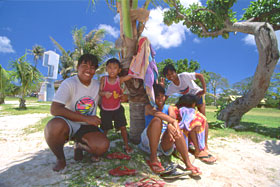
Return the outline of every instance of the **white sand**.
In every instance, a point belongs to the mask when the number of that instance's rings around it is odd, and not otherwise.
[[[180,187],[185,186],[259,186],[280,186],[280,141],[267,141],[259,143],[255,143],[249,140],[239,139],[218,138],[209,140],[210,147],[212,151],[218,158],[217,164],[213,165],[207,165],[197,160],[193,164],[200,167],[203,173],[200,179],[196,179],[188,178],[170,182],[165,186],[176,186]],[[23,134],[23,129],[28,126],[35,123],[48,114],[26,114],[28,115],[10,116],[0,116],[0,186],[43,186],[47,185],[62,186],[67,186],[65,179],[71,177],[64,172],[56,173],[51,169],[55,162],[55,158],[49,149],[44,139],[43,131],[27,135]],[[66,146],[65,151],[68,164],[74,163],[73,156],[73,150],[70,146]]]

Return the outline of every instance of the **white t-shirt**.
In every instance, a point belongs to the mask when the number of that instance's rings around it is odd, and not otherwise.
[[[187,94],[192,94],[196,95],[198,92],[202,90],[194,81],[196,79],[194,71],[193,73],[184,72],[179,74],[178,73],[179,82],[180,82],[178,86],[176,86],[172,81],[170,84],[167,89],[166,94],[167,96],[171,96],[171,95],[176,93],[184,95]]]
[[[99,82],[96,80],[92,79],[90,84],[89,86],[85,86],[85,85],[81,83],[77,75],[64,80],[62,83],[55,94],[53,101],[56,102],[63,104],[69,109],[72,111],[81,113],[81,114],[89,116],[96,115],[97,104],[98,102],[99,96],[98,91],[99,93]]]

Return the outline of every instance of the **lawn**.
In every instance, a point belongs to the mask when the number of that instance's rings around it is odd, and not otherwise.
[[[223,128],[223,122],[216,119],[215,115],[216,107],[212,106],[207,106],[206,110],[206,114],[208,119],[208,121],[210,128],[210,137],[236,137],[249,138],[255,142],[259,142],[265,140],[272,139],[270,140],[280,139],[280,110],[272,108],[254,108],[243,116],[240,125],[243,128],[236,130],[229,128]]]

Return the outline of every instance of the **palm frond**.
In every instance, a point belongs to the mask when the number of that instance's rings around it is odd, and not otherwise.
[[[62,54],[62,55],[69,56],[65,49],[54,39],[51,37],[50,38],[57,48]]]

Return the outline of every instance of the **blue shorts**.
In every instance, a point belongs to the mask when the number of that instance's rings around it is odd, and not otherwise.
[[[138,146],[140,149],[149,154],[151,153],[149,144],[149,140],[147,134],[147,128],[149,127],[145,128],[141,135],[141,141],[139,145]],[[172,146],[172,148],[167,151],[164,151],[162,148],[160,143],[159,144],[157,150],[157,156],[159,156],[163,155],[167,156],[171,155],[174,150],[174,146]],[[161,142],[162,137],[164,133],[162,133],[160,137],[160,141]]]

